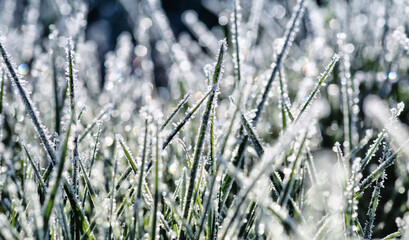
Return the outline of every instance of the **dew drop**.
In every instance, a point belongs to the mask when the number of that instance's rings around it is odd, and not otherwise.
[[[391,72],[388,74],[388,78],[391,80],[395,80],[397,76],[396,72]]]
[[[20,64],[17,69],[19,74],[24,76],[28,74],[29,70],[29,68],[27,64]]]

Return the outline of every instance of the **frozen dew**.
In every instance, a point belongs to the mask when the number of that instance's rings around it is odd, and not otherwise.
[[[227,16],[223,15],[221,15],[220,17],[219,15],[218,21],[221,26],[224,26],[228,24],[228,20],[229,21]]]
[[[397,75],[397,73],[395,72],[389,72],[387,77],[388,77],[389,80],[394,81],[396,79]]]
[[[18,73],[23,76],[27,75],[29,71],[29,68],[27,64],[20,64],[17,69]]]
[[[285,40],[284,38],[277,38],[275,41],[274,39],[273,46],[276,52],[281,52],[284,46]]]
[[[370,238],[361,234],[368,202],[364,202],[385,167],[394,172],[388,182],[396,181],[395,187],[386,183],[379,196],[382,202],[391,201],[390,195],[406,198],[406,174],[409,166],[400,152],[408,137],[406,133],[407,112],[403,110],[409,85],[405,79],[409,41],[405,32],[408,9],[403,0],[328,1],[321,6],[306,0],[291,1],[235,0],[241,5],[239,25],[234,30],[234,6],[231,1],[204,0],[202,5],[216,17],[212,28],[200,21],[207,17],[189,9],[182,17],[190,33],[177,34],[159,0],[141,1],[121,0],[131,21],[129,32],[111,43],[117,46],[105,55],[103,41],[111,37],[109,28],[99,27],[99,39],[91,39],[87,24],[88,9],[84,1],[60,0],[56,9],[39,6],[39,0],[27,0],[27,6],[17,6],[14,0],[2,0],[0,4],[1,39],[10,45],[9,50],[18,64],[13,68],[18,77],[25,76],[29,82],[19,81],[24,91],[14,90],[19,96],[13,96],[7,70],[3,100],[4,121],[0,153],[6,161],[16,158],[17,185],[10,176],[15,173],[6,165],[0,167],[0,187],[4,193],[3,205],[16,213],[15,223],[0,214],[0,233],[11,239],[16,228],[16,238],[45,238],[36,236],[37,216],[42,222],[41,207],[36,207],[39,196],[33,172],[18,144],[22,141],[29,142],[37,165],[43,173],[47,161],[39,137],[28,124],[33,115],[41,117],[40,128],[49,127],[53,133],[59,112],[62,131],[58,134],[44,132],[45,139],[52,137],[58,162],[69,119],[69,106],[64,72],[67,62],[63,50],[68,35],[76,41],[75,51],[78,69],[75,108],[87,107],[76,129],[83,139],[78,148],[96,192],[95,207],[91,203],[85,181],[79,183],[79,209],[85,213],[85,224],[95,223],[91,238],[120,238],[136,227],[135,239],[152,237],[147,229],[155,229],[158,237],[203,239],[222,237],[225,224],[231,219],[225,239],[249,238],[284,239]],[[130,166],[122,153],[115,153],[115,134],[121,134],[134,152],[138,171],[141,166],[145,116],[139,110],[145,107],[154,115],[170,115],[180,104],[180,108],[158,138],[154,137],[163,121],[154,116],[149,124],[146,174],[142,180],[144,191],[139,202],[133,199],[134,186],[139,183],[139,175],[131,173],[119,182],[121,174]],[[384,215],[390,210],[390,217],[400,213],[399,232],[407,227],[406,206],[392,202],[377,210],[375,232],[381,238],[393,233]],[[224,76],[220,88],[212,84],[216,64],[208,64],[217,54],[217,39],[226,36],[233,46],[226,54]],[[70,226],[69,201],[62,201],[59,193],[56,209],[52,211],[49,231],[56,238],[63,238],[64,210]],[[189,216],[183,219],[183,206],[188,190],[189,177],[197,148],[201,155],[194,193]],[[166,141],[166,134],[179,127],[174,143],[159,153],[161,160],[158,175],[154,174],[155,145]],[[286,185],[291,174],[295,175],[288,206],[276,207],[277,192]],[[331,66],[315,79],[336,50],[340,53],[341,61],[334,71],[337,75],[332,80]],[[112,103],[112,117],[97,124],[99,129],[92,128],[102,107]],[[227,100],[230,95],[237,99],[250,125],[259,123],[258,128],[245,127],[238,110]],[[206,164],[211,153],[211,137],[209,133],[212,126],[217,172],[213,174]],[[157,215],[153,209],[155,176],[158,176],[160,200]],[[251,144],[257,143],[264,140],[266,154],[259,158]],[[199,132],[203,109],[210,108],[203,133]],[[71,159],[75,133],[71,131],[66,159]],[[362,109],[361,101],[370,99],[369,94],[377,94],[382,101],[367,102]],[[43,24],[49,13],[53,13],[53,24],[49,30]],[[20,186],[26,199],[27,209],[21,208],[24,202],[17,196]],[[119,188],[114,197],[107,197],[114,182]],[[41,111],[24,111],[24,104],[34,106],[33,102]],[[62,177],[69,178],[73,168],[68,163]],[[381,139],[379,145],[391,150],[387,154],[375,147],[377,139]],[[309,130],[305,144],[301,149],[302,131]],[[180,226],[194,235],[181,236],[178,232]],[[301,164],[292,169],[299,148]],[[113,172],[115,156],[119,156],[117,174]],[[396,153],[401,156],[397,162],[386,159]],[[23,18],[17,19],[12,16],[17,7]],[[277,183],[272,183],[270,174],[277,171]],[[286,76],[284,87],[279,85],[279,76]],[[135,203],[142,203],[140,211],[134,214]],[[204,139],[202,147],[196,148],[199,136]],[[55,90],[52,83],[54,71],[58,85]],[[48,59],[50,51],[55,56],[55,64]],[[239,151],[243,152],[238,163],[234,157]],[[17,99],[25,94],[29,97],[22,103]],[[228,175],[233,183],[232,188],[225,181]],[[393,237],[406,239],[402,231]],[[210,185],[215,177],[214,191],[210,193]],[[119,201],[110,209],[111,198]],[[302,11],[304,2],[307,6],[305,18]],[[194,99],[184,101],[187,92]],[[235,85],[239,73],[243,81]],[[213,89],[214,100],[207,102]],[[254,132],[254,139],[247,138],[249,132]],[[157,216],[157,223],[152,224],[152,216]],[[331,144],[337,141],[333,154]],[[248,212],[254,202],[254,213]],[[344,111],[344,95],[348,110]],[[110,6],[103,11],[115,11]],[[343,138],[351,133],[348,142]],[[62,102],[54,104],[54,97]],[[35,228],[27,232],[27,225]],[[203,209],[209,201],[209,210]],[[237,209],[237,218],[231,216]],[[122,212],[116,212],[122,206]]]

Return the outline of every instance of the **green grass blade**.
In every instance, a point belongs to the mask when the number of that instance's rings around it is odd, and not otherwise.
[[[264,90],[261,100],[257,107],[256,115],[253,120],[255,126],[256,126],[260,117],[265,104],[267,100],[274,80],[281,66],[284,61],[288,51],[288,49],[292,44],[293,40],[294,42],[295,35],[298,29],[298,25],[302,17],[304,12],[305,4],[304,5],[305,0],[299,0],[297,4],[297,11],[293,14],[290,27],[286,31],[284,39],[284,44],[277,56],[271,75]]]
[[[370,186],[370,184],[376,181],[382,174],[385,169],[393,164],[397,157],[400,152],[401,149],[399,149],[399,150],[390,156],[383,162],[367,177],[359,184],[359,190],[354,196],[354,197],[358,197],[366,188]]]
[[[108,114],[112,111],[113,106],[111,105],[107,105],[101,112],[93,121],[90,125],[87,126],[85,130],[84,130],[80,136],[78,141],[79,143],[83,141],[86,136],[90,133],[95,126],[97,126],[100,121]]]
[[[232,39],[234,47],[234,52],[233,56],[234,62],[234,66],[236,78],[235,85],[241,82],[241,64],[240,53],[239,32],[239,27],[241,13],[240,12],[240,7],[239,0],[234,0],[233,3],[233,21],[232,34],[233,38]]]
[[[38,169],[33,160],[31,155],[28,150],[26,145],[24,144],[22,144],[28,159],[34,171],[36,177],[41,187],[44,192],[46,191],[46,187],[44,183],[41,175]]]
[[[154,200],[152,212],[152,217],[151,234],[150,239],[154,240],[156,239],[156,235],[158,208],[158,204],[160,195],[159,188],[159,163],[160,159],[159,140],[159,129],[157,129],[156,136],[156,142],[155,147],[156,145],[155,152],[155,165],[154,186]],[[141,172],[143,172],[143,169],[141,169]]]
[[[51,75],[53,86],[54,94],[55,114],[55,132],[58,134],[60,134],[61,122],[61,112],[62,108],[59,106],[61,105],[60,100],[58,88],[57,72],[56,61],[55,53],[52,50],[50,54],[51,56],[51,69],[52,73]]]
[[[147,146],[148,140],[147,142],[148,136],[148,119],[145,119],[145,131],[144,136],[143,149],[141,163],[141,167],[139,177],[137,193],[137,198],[140,199],[142,195],[142,185],[144,177],[144,172],[145,164],[147,156],[148,144]]]
[[[18,92],[27,111],[43,144],[45,149],[47,152],[51,160],[51,163],[54,164],[56,163],[56,155],[48,137],[48,132],[47,130],[39,118],[26,90],[24,88],[12,65],[2,44],[0,42],[0,52],[7,67],[15,87]]]
[[[80,224],[78,225],[79,229],[81,235],[82,234],[86,233],[89,227],[89,224],[85,215],[85,214],[78,201],[73,190],[68,182],[64,177],[62,180],[64,189],[71,206],[71,208],[74,212],[74,216],[76,216],[76,221]],[[88,239],[93,239],[93,236],[90,234],[88,234]]]
[[[296,121],[297,121],[301,118],[300,117],[307,109],[309,107],[319,91],[324,82],[331,73],[335,65],[339,60],[339,56],[336,54],[334,54],[330,63],[326,68],[324,72],[318,77],[318,81],[316,85],[313,90],[309,96],[307,100],[301,108],[301,109],[295,120]]]
[[[93,166],[97,155],[100,138],[101,132],[101,128],[102,122],[98,122],[100,123],[97,123],[98,127],[96,138],[92,154],[92,156],[88,172],[88,178],[90,178],[92,173]],[[82,204],[83,209],[84,207],[85,201],[88,194],[88,188],[86,188],[84,194]],[[84,174],[87,174],[85,171]]]
[[[213,84],[206,108],[204,113],[203,113],[201,125],[197,139],[194,155],[193,163],[188,184],[187,193],[183,209],[183,216],[182,221],[188,219],[191,209],[191,204],[196,178],[198,168],[204,142],[207,127],[211,112],[219,85],[219,83],[223,69],[223,59],[227,48],[225,39],[220,42],[220,47],[218,56],[213,75]],[[183,228],[181,225],[179,233],[179,239],[184,239],[184,234]]]
[[[374,155],[378,148],[384,138],[386,131],[386,129],[383,129],[376,139],[375,139],[373,144],[371,145],[366,154],[364,159],[361,162],[361,171],[360,169],[361,173],[365,168]]]
[[[175,136],[183,127],[189,120],[194,114],[196,111],[201,105],[207,97],[211,94],[212,90],[209,90],[197,103],[185,116],[177,125],[167,137],[164,142],[162,148],[163,149],[165,149],[167,146]]]
[[[179,111],[187,102],[189,98],[191,95],[191,93],[187,93],[184,98],[179,102],[177,106],[172,112],[169,116],[164,122],[161,127],[161,132],[168,124]]]
[[[256,130],[249,121],[243,112],[243,111],[240,110],[241,113],[242,123],[247,133],[247,135],[250,139],[257,154],[260,159],[263,154],[264,152],[264,149],[258,134]]]
[[[60,220],[59,222],[62,226],[63,234],[64,238],[67,239],[71,240],[70,228],[68,226],[68,222],[64,207],[65,206],[61,203],[59,203],[58,206],[58,212]]]
[[[379,201],[380,195],[380,190],[382,185],[383,187],[384,177],[385,179],[385,174],[383,171],[381,178],[382,179],[378,179],[374,189],[372,195],[367,214],[367,218],[363,232],[363,238],[366,239],[371,239],[372,235],[374,221]]]
[[[132,167],[128,166],[121,176],[119,178],[116,183],[115,190],[117,191],[120,187],[122,182],[123,183],[125,181],[133,170]],[[112,196],[113,191],[111,190],[108,194],[107,196],[108,198]]]
[[[95,198],[96,194],[94,189],[84,167],[80,158],[78,158],[78,162],[80,166],[82,172],[82,176],[84,181],[86,184],[87,188],[90,193],[91,199],[92,201],[92,205],[95,206],[96,199]]]
[[[71,128],[71,124],[69,124],[67,132],[63,143],[61,146],[57,172],[54,185],[53,186],[48,192],[47,200],[44,205],[43,210],[44,233],[47,233],[48,231],[49,224],[48,223],[51,216],[52,210],[53,209],[56,195],[63,177],[62,173],[64,169],[64,165],[66,160],[68,147],[68,142],[70,134]]]
[[[118,134],[117,133],[116,138],[124,152],[127,159],[131,167],[135,174],[137,174],[137,168],[134,157],[133,157],[131,152],[130,152],[129,148],[126,144],[122,136]]]
[[[382,240],[389,240],[396,239],[402,236],[402,233],[399,231],[392,233],[381,239]]]
[[[5,72],[2,68],[1,70],[2,70],[1,76],[0,91],[0,115],[4,114],[3,113],[3,106],[4,92],[4,88],[5,76]]]
[[[287,128],[287,124],[286,109],[286,100],[287,93],[285,92],[284,79],[283,79],[284,77],[282,71],[284,70],[280,69],[279,72],[280,93],[280,100],[282,123],[282,127],[283,131]]]

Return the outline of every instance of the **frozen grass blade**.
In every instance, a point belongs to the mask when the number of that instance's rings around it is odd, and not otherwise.
[[[368,176],[359,184],[359,190],[354,196],[354,197],[358,197],[362,192],[380,177],[386,168],[392,165],[398,156],[398,155],[401,151],[401,147],[400,149],[395,152],[395,153],[391,155],[383,162]]]
[[[98,147],[99,143],[101,134],[101,128],[102,122],[100,122],[96,125],[98,125],[98,131],[97,129],[95,144],[93,150],[91,161],[89,166],[88,175],[87,177],[90,178],[92,173],[92,169],[95,161],[96,155],[97,157]],[[86,188],[84,194],[82,203],[82,207],[84,207],[85,201],[88,194],[88,188]],[[85,172],[84,170],[84,174],[88,174]],[[129,173],[131,170],[132,169],[129,169]]]
[[[172,131],[167,137],[164,142],[162,148],[163,149],[165,149],[175,136],[183,127],[186,124],[196,111],[201,105],[207,97],[211,94],[212,90],[209,90],[198,102],[185,116]]]
[[[293,15],[288,28],[284,36],[284,44],[281,49],[281,50],[277,56],[272,72],[263,93],[260,101],[257,106],[256,112],[252,122],[254,128],[256,127],[261,114],[267,100],[274,80],[281,66],[284,61],[287,54],[289,48],[294,40],[295,35],[297,31],[297,27],[303,14],[305,5],[304,4],[304,0],[299,0],[297,4],[297,10]],[[244,137],[240,136],[242,139],[236,154],[233,158],[233,163],[238,166],[242,161],[244,154],[248,144],[248,137]],[[223,179],[223,185],[222,194],[227,197],[228,192],[230,192],[231,186],[233,181],[229,175],[225,175],[227,176]],[[224,204],[224,201],[221,203]]]
[[[240,238],[247,239],[251,228],[255,221],[256,215],[257,204],[255,202],[251,202],[247,211],[247,213],[246,218],[245,216],[246,221],[242,226],[240,229],[240,233],[239,231],[238,236]]]
[[[233,22],[232,33],[233,39],[232,37],[234,48],[234,52],[233,56],[234,60],[234,66],[236,77],[236,79],[235,84],[239,84],[241,80],[241,68],[240,70],[241,64],[240,52],[239,35],[239,26],[241,18],[240,7],[239,0],[234,0],[233,3]]]
[[[318,81],[315,87],[311,93],[307,100],[301,108],[301,109],[295,120],[296,121],[298,121],[299,120],[301,115],[305,112],[312,102],[316,96],[327,77],[330,75],[335,65],[339,60],[339,56],[336,54],[334,54],[330,63],[326,68],[325,72],[320,75],[318,79]]]
[[[209,165],[210,170],[209,172],[215,177],[217,172],[216,169],[218,165],[216,162],[216,158],[215,141],[214,124],[215,126],[215,107],[213,107],[213,112],[211,117],[210,130],[210,149],[208,167]]]
[[[69,93],[70,107],[71,117],[74,121],[74,125],[76,125],[77,119],[76,113],[75,110],[75,105],[74,84],[75,86],[74,79],[74,72],[73,53],[74,43],[73,43],[71,38],[70,37],[67,41],[67,46],[66,50],[68,66],[67,71],[67,78],[69,89]]]
[[[122,182],[125,181],[133,170],[132,167],[128,167],[119,178],[117,181],[115,189],[118,190],[120,187]],[[113,192],[111,190],[106,197],[110,197],[111,196]]]
[[[281,192],[279,204],[283,207],[286,206],[288,200],[291,194],[294,184],[296,171],[298,168],[300,164],[299,165],[299,160],[302,154],[306,140],[307,140],[308,130],[306,130],[301,142],[298,152],[294,161],[292,164],[292,169],[289,177],[287,182],[284,187],[283,191]]]
[[[200,238],[201,233],[203,230],[204,223],[206,219],[206,215],[211,213],[208,211],[212,211],[210,208],[210,206],[214,189],[214,188],[216,181],[216,177],[218,170],[218,164],[217,169],[213,170],[215,171],[215,173],[211,178],[212,180],[210,186],[209,196],[207,199],[206,204],[203,211],[203,215],[199,225],[198,232],[196,235],[196,240],[199,240]],[[209,232],[209,229],[208,230]]]
[[[131,167],[135,174],[137,174],[137,167],[134,158],[131,153],[128,146],[126,144],[122,136],[118,134],[117,133],[116,138],[125,154],[126,157]]]
[[[134,202],[134,228],[136,229],[137,225],[135,224],[139,223],[139,238],[141,238],[143,234],[142,231],[143,227],[143,223],[138,214],[141,206],[144,177],[144,173],[145,163],[147,159],[148,145],[148,119],[145,119],[145,130],[143,146],[142,158],[141,163],[141,167],[139,175],[138,185],[137,189],[137,193],[136,199],[132,202]],[[156,145],[158,144],[158,140],[157,139]],[[135,174],[137,174],[136,171]],[[156,216],[156,211],[155,214]]]
[[[106,238],[108,239],[112,239],[113,230],[112,223],[114,219],[114,200],[116,196],[116,192],[115,188],[116,184],[116,177],[115,177],[117,173],[119,157],[118,158],[117,150],[115,150],[114,157],[115,155],[114,166],[112,176],[113,176],[112,181],[111,190],[113,193],[110,198],[109,214],[108,215],[109,228],[107,229]],[[118,145],[118,140],[117,143]],[[118,148],[117,146],[116,149]]]
[[[256,126],[268,97],[274,80],[281,66],[285,59],[288,52],[288,48],[292,45],[293,42],[298,29],[297,28],[300,21],[304,12],[305,5],[304,4],[305,0],[299,0],[297,4],[297,9],[295,13],[292,17],[291,23],[285,34],[284,40],[284,44],[281,49],[277,56],[271,75],[264,90],[261,100],[257,107],[256,115],[253,120],[253,125]]]
[[[190,204],[192,200],[193,192],[195,184],[197,172],[204,142],[207,127],[210,116],[211,111],[216,97],[216,92],[219,86],[219,82],[223,71],[223,61],[224,55],[227,49],[226,40],[222,40],[219,44],[220,44],[219,52],[213,75],[213,84],[207,104],[205,111],[203,114],[202,119],[201,125],[196,143],[192,168],[190,172],[190,175],[186,197],[184,203],[183,212],[183,216],[182,221],[188,218],[190,214],[191,206]],[[184,233],[183,228],[184,227],[180,226],[179,239],[184,239]]]
[[[15,87],[18,92],[27,111],[43,144],[51,160],[51,163],[54,164],[56,163],[56,155],[48,137],[48,132],[44,125],[43,125],[38,117],[35,109],[32,104],[28,94],[24,88],[20,80],[15,71],[13,66],[8,57],[6,52],[1,43],[0,44],[0,52],[7,67]]]
[[[81,234],[86,234],[88,239],[93,239],[93,238],[92,234],[87,234],[87,232],[89,228],[89,224],[86,217],[83,209],[81,208],[73,190],[68,182],[65,178],[62,178],[64,190],[70,203],[72,209],[76,217],[77,225],[77,230],[80,230],[74,234],[78,237]]]
[[[22,144],[28,159],[34,171],[36,177],[43,192],[45,193],[46,189],[46,187],[44,183],[41,175],[38,169],[33,160],[31,155],[28,150],[26,145],[24,144]]]
[[[58,212],[60,220],[59,222],[62,226],[63,234],[64,238],[67,239],[71,240],[71,236],[69,227],[68,226],[68,222],[64,207],[65,206],[61,203],[59,203],[58,206]]]
[[[85,169],[82,163],[81,159],[78,159],[79,164],[82,172],[82,176],[89,192],[90,192],[91,200],[92,205],[95,206],[96,201],[97,202],[95,197],[96,195],[94,188],[91,183],[90,179],[89,179]]]
[[[384,138],[386,131],[386,129],[383,129],[376,139],[375,139],[373,144],[371,145],[366,154],[364,159],[361,162],[361,172],[363,171],[369,162],[375,154],[379,146]]]
[[[280,103],[282,122],[282,130],[284,131],[287,127],[287,123],[286,110],[288,109],[286,103],[287,97],[286,86],[284,80],[283,71],[281,68],[279,71],[280,95]]]
[[[392,233],[387,236],[381,239],[384,240],[389,240],[396,239],[402,236],[402,233],[399,231]]]
[[[252,122],[249,121],[247,117],[243,110],[241,109],[237,106],[232,98],[230,98],[231,102],[238,108],[239,108],[240,114],[241,112],[242,125],[246,131],[248,137],[249,137],[258,156],[261,157],[264,152],[263,146],[260,139],[259,140],[259,136],[256,130],[253,126]]]
[[[153,240],[157,239],[156,238],[157,219],[158,211],[158,204],[160,195],[159,188],[159,163],[160,159],[159,148],[159,130],[158,128],[156,133],[155,156],[155,165],[154,186],[154,200],[152,212],[152,217],[151,234],[150,238]],[[141,172],[143,172],[143,168],[142,167]]]
[[[4,88],[5,76],[5,72],[2,68],[1,70],[1,75],[0,92],[0,116],[4,115],[3,114],[3,106],[4,92]]]
[[[92,123],[88,126],[87,127],[80,136],[78,141],[79,143],[83,141],[83,140],[91,131],[104,117],[112,111],[113,106],[111,105],[107,105],[101,113],[94,119]]]
[[[145,130],[143,144],[143,150],[142,154],[141,165],[138,183],[137,194],[137,199],[140,199],[142,196],[142,185],[144,178],[144,171],[146,159],[147,157],[148,143],[147,138],[148,140],[148,119],[145,119]],[[136,175],[136,172],[135,173]]]
[[[51,216],[52,210],[54,206],[55,198],[57,194],[58,189],[60,188],[60,184],[62,181],[63,177],[62,175],[64,168],[65,161],[67,156],[68,144],[71,128],[69,123],[69,125],[64,141],[61,146],[59,159],[57,171],[54,185],[53,186],[50,190],[45,203],[42,211],[43,213],[44,233],[47,233],[48,231],[49,224],[48,223]]]
[[[383,171],[381,178],[382,179],[378,179],[373,192],[372,195],[367,214],[367,220],[363,231],[364,233],[363,238],[366,239],[371,239],[373,231],[373,226],[377,208],[378,206],[380,195],[380,190],[383,185],[385,174]]]
[[[242,110],[240,110],[241,114],[242,121],[242,125],[243,125],[252,143],[254,148],[256,151],[257,155],[261,158],[264,152],[263,146],[260,139],[259,140],[259,136],[256,130],[249,121],[245,115]]]
[[[52,80],[54,92],[55,116],[55,132],[58,134],[60,134],[61,121],[61,106],[58,88],[57,73],[56,63],[55,54],[52,50],[50,54],[51,56],[51,60]]]
[[[161,127],[161,132],[168,124],[179,111],[187,102],[189,98],[191,95],[191,93],[187,93],[184,98],[179,102],[177,106],[172,112],[169,116],[164,122]]]
[[[79,173],[78,164],[79,160],[78,143],[78,137],[77,118],[75,106],[74,71],[73,53],[74,45],[71,38],[68,38],[67,41],[66,51],[67,59],[67,64],[68,64],[66,73],[67,77],[68,88],[69,94],[69,103],[71,118],[71,123],[74,128],[74,135],[73,144],[74,146],[72,160],[72,171],[71,169],[72,177],[72,190],[73,196],[70,197],[74,198],[70,202],[78,203],[79,191],[79,182],[78,171]],[[79,238],[79,229],[81,228],[80,223],[77,219],[81,217],[77,215],[78,211],[74,207],[70,213],[70,222],[71,234],[72,238]],[[66,188],[68,193],[71,193],[71,188]]]

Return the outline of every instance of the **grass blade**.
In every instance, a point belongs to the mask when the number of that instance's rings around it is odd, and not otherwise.
[[[112,111],[113,106],[111,105],[107,105],[101,112],[93,121],[90,125],[86,127],[86,128],[80,136],[78,141],[79,143],[83,141],[83,140],[91,131],[104,117]]]
[[[380,190],[383,185],[385,174],[383,171],[380,181],[379,179],[378,179],[373,192],[372,195],[367,214],[367,220],[364,229],[364,236],[363,234],[364,239],[371,239],[372,235],[374,219],[375,219],[376,211],[379,202],[380,194]]]
[[[46,191],[46,187],[44,183],[40,173],[32,158],[32,157],[28,150],[26,145],[24,144],[22,144],[28,159],[34,171],[36,177],[41,187],[44,192]]]
[[[222,74],[223,68],[223,58],[227,48],[226,44],[226,40],[221,40],[220,45],[219,52],[213,75],[213,84],[207,104],[205,111],[203,114],[202,119],[201,125],[197,139],[194,156],[192,169],[191,169],[187,192],[186,197],[184,203],[183,212],[183,216],[182,221],[187,220],[190,214],[191,206],[190,204],[192,199],[194,187],[201,154],[204,141],[209,118],[210,118],[210,113],[212,109],[214,100],[219,86],[219,82]],[[183,228],[184,227],[180,226],[179,235],[179,239],[184,239],[184,233]]]
[[[63,177],[62,174],[64,167],[65,161],[67,156],[68,144],[71,128],[70,129],[71,124],[70,123],[63,143],[61,146],[59,159],[55,182],[47,197],[47,201],[45,203],[42,212],[43,210],[43,213],[44,233],[47,233],[48,231],[49,224],[48,223],[51,215],[55,200],[56,195]]]
[[[234,62],[234,66],[236,77],[237,78],[235,82],[235,84],[239,84],[241,80],[241,65],[239,37],[239,28],[238,26],[240,22],[241,18],[240,7],[239,0],[234,0],[233,3],[233,20],[232,35],[232,39],[234,47],[234,52],[233,56]]]
[[[29,115],[42,142],[51,160],[51,164],[55,164],[57,158],[51,143],[50,143],[47,130],[38,117],[35,109],[28,95],[15,71],[13,66],[8,57],[6,52],[1,43],[0,44],[0,52],[7,67],[15,87],[20,96],[28,114]]]
[[[80,158],[78,158],[78,160],[82,173],[83,173],[82,176],[90,193],[92,205],[95,206],[96,199],[95,198],[96,194],[94,189],[92,185],[84,167]]]
[[[133,157],[131,152],[130,152],[129,148],[126,144],[122,136],[118,134],[117,133],[116,138],[124,152],[127,159],[131,167],[135,174],[137,174],[137,168],[134,157]]]
[[[179,111],[187,102],[189,98],[191,95],[191,93],[187,93],[184,98],[179,102],[177,106],[172,112],[169,116],[164,122],[161,127],[161,132],[168,124]]]
[[[212,90],[209,90],[198,102],[185,116],[172,131],[167,137],[164,142],[162,148],[163,149],[165,149],[167,146],[175,136],[183,127],[186,124],[196,111],[201,105],[207,97],[211,94]]]
[[[155,160],[154,190],[154,200],[152,214],[152,215],[151,236],[149,237],[153,240],[157,239],[156,238],[157,219],[158,211],[158,204],[160,195],[159,190],[159,163],[160,159],[159,148],[159,129],[157,129],[156,137]],[[141,172],[143,172],[143,168],[142,167]]]
[[[312,102],[313,100],[316,96],[319,91],[320,88],[323,84],[326,79],[331,73],[335,65],[339,60],[339,56],[336,54],[334,54],[330,63],[326,68],[326,70],[319,76],[318,81],[315,87],[311,93],[307,100],[301,108],[301,109],[295,120],[296,121],[298,121],[299,120],[301,115],[305,112]]]
[[[264,90],[261,100],[257,107],[256,115],[253,120],[253,125],[256,126],[268,97],[274,80],[281,66],[284,61],[287,54],[289,48],[294,40],[295,35],[297,31],[297,27],[304,12],[305,5],[304,4],[305,0],[299,0],[297,4],[297,9],[295,13],[292,17],[291,23],[285,34],[284,40],[284,44],[281,50],[277,56],[271,75]]]
[[[1,71],[2,69],[0,88],[0,116],[3,115],[3,106],[4,92],[4,88],[5,76],[5,72],[2,68]]]
[[[365,168],[374,155],[378,148],[384,138],[386,131],[386,129],[383,129],[376,139],[375,139],[373,144],[371,145],[366,154],[364,159],[361,162],[361,171],[360,169],[361,173]]]
[[[263,146],[260,139],[259,140],[259,136],[256,130],[249,121],[245,115],[242,110],[240,110],[241,114],[242,121],[242,125],[243,125],[247,133],[247,135],[250,139],[257,154],[260,159],[263,154],[264,152]]]

